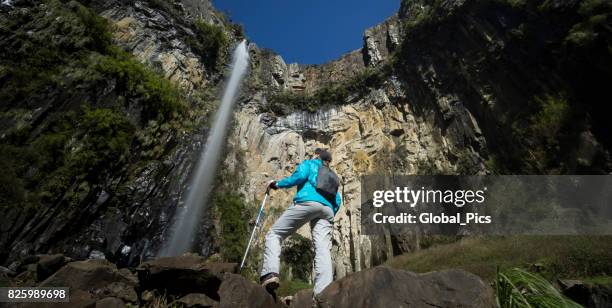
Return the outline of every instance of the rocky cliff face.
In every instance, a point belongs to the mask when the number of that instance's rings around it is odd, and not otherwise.
[[[360,233],[360,176],[367,174],[413,174],[560,173],[607,173],[611,171],[607,140],[610,135],[596,128],[601,125],[593,116],[601,107],[585,98],[603,90],[597,80],[592,80],[587,90],[575,84],[584,84],[573,79],[572,72],[610,77],[610,71],[587,65],[581,67],[565,66],[567,61],[584,61],[577,49],[596,48],[591,45],[572,46],[572,31],[579,27],[582,17],[575,11],[588,5],[572,1],[525,3],[470,1],[403,1],[400,12],[379,25],[365,31],[363,48],[322,65],[304,67],[294,64],[285,64],[280,56],[272,54],[260,58],[264,73],[254,70],[253,77],[264,84],[263,90],[251,92],[236,116],[238,125],[234,135],[235,141],[248,158],[244,191],[251,200],[261,199],[266,181],[289,175],[300,161],[311,156],[316,147],[329,148],[334,156],[332,166],[341,177],[344,203],[337,216],[333,234],[335,271],[337,277],[379,264],[392,255],[420,248],[417,237],[369,237]],[[293,106],[293,112],[262,112],[275,92],[292,93],[303,98],[302,102],[316,101],[316,93],[329,84],[349,82],[354,76],[382,68],[390,65],[381,82],[369,84],[366,90],[349,94],[345,99],[321,106],[314,112]],[[282,209],[291,202],[291,193],[274,191],[270,205]],[[547,114],[552,105],[560,105],[568,114]],[[609,64],[609,57],[604,50],[597,49],[598,60]],[[609,41],[609,33],[604,29],[599,38]],[[556,141],[547,140],[543,135],[552,136]],[[303,228],[300,233],[307,236],[309,231]],[[275,221],[272,214],[267,223]]]
[[[235,138],[247,157],[247,181],[245,189],[247,196],[260,198],[266,181],[289,175],[298,163],[311,155],[316,147],[330,148],[334,158],[332,165],[341,178],[344,204],[337,216],[334,233],[336,270],[339,276],[378,264],[390,253],[387,247],[374,247],[370,238],[360,234],[360,176],[374,172],[395,172],[416,173],[431,161],[436,167],[451,170],[456,168],[447,155],[453,152],[452,142],[430,119],[414,113],[404,102],[403,87],[398,81],[391,80],[379,89],[372,89],[367,95],[348,104],[314,112],[298,111],[285,116],[277,116],[269,114],[259,114],[251,107],[262,102],[255,100],[250,102],[235,116],[238,124]],[[274,191],[270,205],[284,208],[291,202],[292,192]],[[476,122],[471,120],[467,129],[479,130]]]
[[[251,45],[251,71],[243,90],[225,165],[240,171],[238,189],[248,201],[261,200],[266,181],[289,175],[297,163],[310,156],[316,147],[329,148],[335,158],[332,166],[341,177],[344,203],[335,220],[333,245],[336,278],[379,264],[394,254],[419,249],[418,236],[404,238],[364,236],[360,229],[360,176],[367,174],[464,173],[608,173],[612,170],[608,150],[612,144],[606,120],[608,106],[602,100],[610,74],[610,6],[594,1],[412,1],[403,1],[400,12],[379,25],[365,31],[363,47],[327,64],[315,65],[286,64],[279,54]],[[213,65],[198,41],[215,33],[209,25],[216,25],[227,38],[226,53],[242,34],[206,1],[177,1],[86,1],[89,6],[112,23],[112,45],[124,50],[159,75],[177,84],[189,109],[169,109],[167,116],[151,119],[146,107],[169,98],[161,94],[150,100],[148,93],[165,93],[156,87],[144,94],[137,89],[164,82],[158,81],[136,86],[129,83],[144,77],[126,78],[136,64],[96,44],[96,38],[77,29],[98,29],[74,2],[60,9],[62,15],[52,20],[43,18],[52,2],[39,4],[21,0],[2,6],[0,84],[4,90],[33,76],[17,74],[13,68],[38,43],[60,37],[46,28],[70,33],[85,40],[60,41],[59,49],[69,46],[67,56],[78,56],[79,61],[48,73],[52,78],[33,74],[40,86],[36,92],[27,87],[1,92],[3,157],[11,157],[31,145],[69,158],[83,148],[78,141],[91,135],[91,128],[77,126],[67,132],[57,120],[58,115],[80,110],[76,107],[84,102],[92,108],[113,110],[133,126],[124,134],[141,136],[127,143],[129,159],[111,155],[109,160],[127,161],[116,167],[78,173],[70,183],[50,192],[54,199],[45,200],[43,210],[3,207],[2,260],[8,264],[29,254],[59,251],[77,258],[107,258],[127,266],[153,256],[188,185],[190,171],[205,139],[208,115],[222,77],[223,65]],[[74,169],[46,170],[49,163],[28,160],[14,163],[8,174],[24,182],[23,191],[6,189],[2,201],[30,204],[25,192],[40,193],[28,185],[43,183],[40,174],[54,178]],[[275,191],[271,198],[267,227],[291,201],[291,191]],[[204,256],[215,252],[209,233],[214,224],[206,217],[200,231],[198,247]],[[119,63],[116,68],[98,64],[99,57]],[[36,68],[38,57],[23,67]],[[244,156],[243,166],[235,161]],[[121,133],[123,126],[112,124]],[[307,228],[299,232],[308,237]]]
[[[81,176],[75,168],[44,170],[38,161],[30,159],[30,170],[15,170],[17,179],[3,185],[14,186],[17,180],[40,185],[44,189],[50,180],[41,177],[48,172],[50,177],[61,177],[58,170],[76,177],[71,187],[58,186],[57,192],[39,192],[28,186],[30,197],[40,194],[50,194],[50,201],[33,200],[34,207],[20,205],[15,202],[28,202],[19,190],[15,195],[3,196],[2,259],[4,263],[18,265],[21,258],[30,254],[55,251],[65,253],[75,258],[105,258],[122,265],[134,265],[155,255],[182,195],[186,191],[192,168],[204,144],[209,111],[213,108],[218,85],[223,76],[220,69],[203,63],[208,60],[194,48],[192,41],[198,30],[193,24],[198,21],[217,26],[230,43],[237,41],[236,32],[220,13],[216,12],[208,1],[130,1],[88,1],[91,11],[76,2],[60,3],[56,1],[38,3],[15,1],[8,5],[1,5],[3,58],[1,71],[3,103],[2,154],[34,148],[44,155],[49,155],[35,146],[45,140],[57,148],[56,168],[64,158],[74,160],[80,146],[76,142],[64,143],[64,139],[46,139],[47,134],[58,131],[58,117],[72,113],[82,116],[80,106],[115,114],[117,118],[125,117],[133,129],[126,138],[126,162],[115,168],[104,166],[108,173],[96,169],[105,177],[93,179],[89,172]],[[16,44],[27,46],[58,38],[60,31],[67,40],[74,39],[76,45],[66,47],[69,42],[60,42],[42,51],[53,56],[67,51],[75,53],[64,58],[72,61],[65,64],[59,60],[52,63],[68,73],[47,72],[30,64],[39,55],[26,49],[21,59],[11,52],[18,50]],[[189,109],[178,118],[174,108],[165,117],[145,118],[147,105],[160,101],[191,105]],[[202,223],[198,246],[204,255],[211,254],[210,223]],[[18,90],[40,81],[41,85],[30,97],[8,96],[12,85]],[[108,42],[108,49],[95,50],[77,40],[90,40],[89,34],[93,40]],[[22,80],[9,68],[22,66],[34,71],[30,79]],[[60,133],[68,138],[79,138],[80,125],[61,124],[70,127]],[[41,74],[49,74],[64,84],[45,81]],[[106,37],[106,24],[96,14],[108,20],[110,33]],[[112,48],[123,49],[134,57],[128,57]],[[232,44],[227,44],[220,52],[227,53]],[[21,163],[8,160],[9,166],[14,167]],[[15,141],[15,132],[19,132],[22,139]],[[35,106],[27,105],[29,100],[37,101]],[[97,38],[89,31],[100,31]],[[92,156],[102,157],[102,153],[93,152]],[[106,138],[97,143],[111,143]],[[82,53],[89,55],[80,60]],[[77,28],[69,28],[73,22]],[[114,129],[116,123],[108,123]]]

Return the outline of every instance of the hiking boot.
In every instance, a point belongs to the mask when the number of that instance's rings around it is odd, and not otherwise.
[[[268,273],[260,278],[260,281],[261,285],[269,291],[273,291],[279,287],[280,279],[278,274],[276,273]]]

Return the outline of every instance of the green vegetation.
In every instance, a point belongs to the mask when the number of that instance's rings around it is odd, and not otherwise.
[[[220,252],[223,259],[229,262],[240,262],[246,246],[249,232],[248,225],[249,218],[246,205],[243,200],[238,194],[215,194],[213,198],[213,205],[215,210],[219,212],[219,217],[221,228],[219,231],[221,235],[220,242]]]
[[[226,49],[229,43],[227,36],[221,27],[216,25],[210,24],[203,19],[199,19],[193,24],[195,32],[195,37],[188,38],[187,42],[201,58],[205,65],[210,69],[218,70],[220,65],[225,61]]]
[[[284,241],[284,248],[282,254],[282,261],[284,266],[291,268],[291,280],[297,280],[306,281],[310,279],[310,275],[312,271],[312,266],[314,258],[314,254],[312,241],[298,234],[294,234]]]
[[[244,196],[238,193],[244,180],[243,172],[245,168],[245,154],[231,140],[226,147],[223,157],[227,157],[217,172],[217,180],[213,189],[212,204],[213,208],[212,217],[215,222],[215,239],[214,252],[219,254],[219,261],[230,262],[241,262],[257,215],[259,201],[255,200],[252,204],[246,201]],[[249,255],[242,270],[241,274],[248,279],[258,283],[259,279],[259,267],[262,253],[257,243],[262,240],[264,234],[260,229],[250,249]],[[226,163],[231,161],[231,167]]]
[[[456,173],[462,175],[470,175],[477,174],[480,169],[477,161],[475,161],[471,152],[464,150],[457,154],[457,159],[455,163],[456,167]]]
[[[72,172],[91,176],[84,179],[94,183],[102,180],[102,176],[115,166],[121,165],[126,163],[129,155],[131,136],[134,129],[131,124],[122,113],[109,109],[92,109],[85,108],[83,115],[78,124],[79,132],[75,136],[80,140],[79,145],[76,150],[71,151],[67,161],[76,172]]]
[[[598,37],[604,37],[611,32],[610,25],[608,21],[612,13],[612,4],[610,1],[602,0],[586,0],[581,2],[579,7],[578,12],[582,20],[574,25],[569,31],[565,39],[566,43],[573,45],[573,46],[584,47],[591,45],[596,41]]]
[[[101,73],[104,78],[112,78],[117,80],[116,91],[126,99],[135,98],[140,98],[142,101],[142,112],[143,122],[147,122],[150,120],[158,120],[165,121],[173,119],[186,110],[185,98],[183,94],[176,86],[132,58],[131,56],[124,52],[117,51],[111,56],[100,57],[94,67],[97,72]]]
[[[3,172],[2,176],[0,176],[0,207],[4,207],[13,206],[23,208],[31,207],[35,200],[30,200],[34,198],[28,194],[25,181],[18,176],[24,173],[28,170],[29,161],[33,154],[29,151],[8,145],[0,145],[0,168],[2,168]]]
[[[31,141],[30,145],[21,147],[4,144],[0,146],[0,160],[6,164],[7,173],[2,180],[2,206],[36,206],[38,202],[51,203],[60,198],[72,187],[72,194],[68,201],[78,202],[90,190],[90,183],[102,183],[111,172],[122,168],[127,164],[130,153],[131,135],[135,128],[127,120],[123,114],[109,109],[90,109],[85,106],[81,117],[77,122],[76,113],[66,113],[51,124],[45,132]]]
[[[292,280],[288,281],[286,280],[282,280],[279,287],[276,291],[277,295],[283,297],[281,296],[286,296],[295,295],[298,291],[306,289],[312,289],[313,287],[312,285],[306,282],[299,280]]]
[[[262,112],[270,112],[281,115],[285,115],[297,110],[304,110],[313,112],[321,108],[348,103],[349,98],[352,94],[358,97],[366,95],[371,88],[380,87],[384,82],[392,69],[391,65],[388,63],[378,68],[368,68],[349,79],[330,84],[317,89],[314,93],[310,94],[298,93],[286,91],[282,92],[274,92],[269,94],[267,103],[263,108]]]
[[[390,266],[417,272],[425,272],[453,268],[460,268],[475,274],[487,281],[494,281],[498,267],[503,271],[510,268],[536,268],[542,276],[551,281],[558,278],[570,278],[604,276],[610,276],[612,269],[612,257],[609,253],[612,249],[612,238],[603,236],[510,236],[506,237],[465,238],[458,242],[449,244],[439,245],[413,253],[395,257],[388,262]]]
[[[440,11],[439,8],[442,1],[432,1],[426,5],[419,3],[413,3],[416,1],[410,0],[402,0],[402,7],[409,7],[410,13],[404,25],[404,28],[407,34],[414,33],[418,32],[418,29],[432,23],[436,20],[436,14]]]
[[[419,249],[425,249],[440,245],[447,244],[451,244],[455,243],[461,239],[461,236],[455,235],[429,235],[425,236],[421,236],[419,243]]]
[[[512,7],[516,9],[524,8],[527,2],[527,0],[499,0],[508,4]]]
[[[496,300],[498,307],[503,308],[543,307],[573,307],[578,308],[582,306],[565,297],[549,282],[538,274],[532,273],[518,268],[514,268],[502,272],[498,272],[494,284],[495,288]]]
[[[0,205],[27,209],[62,202],[68,209],[79,205],[96,189],[109,185],[108,180],[115,177],[126,179],[125,174],[146,160],[157,159],[167,151],[167,146],[160,141],[162,134],[168,134],[179,129],[186,130],[191,123],[185,115],[189,101],[178,87],[112,44],[110,26],[107,20],[75,1],[62,2],[54,0],[48,0],[41,4],[35,4],[27,10],[15,10],[15,18],[0,21],[8,39],[3,41],[0,50],[0,118],[10,124],[4,129],[0,151],[0,163],[5,171],[0,178]],[[33,109],[46,110],[41,118],[34,118]]]
[[[606,275],[602,276],[584,277],[578,278],[581,280],[587,283],[593,284],[596,285],[600,285],[608,287],[612,287],[612,276],[609,276]]]
[[[46,8],[38,7],[28,11],[15,10],[14,18],[1,21],[2,28],[8,32],[4,35],[8,37],[0,50],[0,62],[4,68],[3,81],[0,88],[0,102],[5,106],[15,106],[17,102],[21,102],[38,94],[46,93],[47,88],[61,84],[64,76],[62,72],[71,62],[78,61],[92,52],[105,53],[111,45],[111,36],[108,30],[108,22],[77,2],[73,1],[64,4],[58,1],[45,1]]]
[[[555,166],[556,162],[560,161],[561,142],[567,137],[563,130],[571,123],[572,115],[568,101],[563,97],[556,97],[548,95],[543,98],[539,97],[534,97],[534,104],[539,110],[530,117],[526,125],[520,122],[514,122],[514,136],[523,141],[519,142],[523,147],[523,163],[526,165],[522,168],[529,173],[541,174],[548,170],[555,168],[561,168],[564,166]],[[562,169],[556,172],[562,172]]]

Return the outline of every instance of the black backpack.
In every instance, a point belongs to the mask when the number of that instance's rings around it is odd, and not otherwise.
[[[318,169],[316,188],[316,191],[333,205],[336,206],[336,195],[338,191],[340,183],[339,178],[330,168],[322,164]]]

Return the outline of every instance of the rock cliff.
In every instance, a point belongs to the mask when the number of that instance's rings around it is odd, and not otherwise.
[[[2,149],[3,159],[12,169],[24,162],[6,161],[13,151],[28,151],[32,147],[43,155],[57,156],[55,165],[42,166],[37,157],[23,157],[30,170],[14,170],[18,182],[12,179],[4,185],[13,186],[23,180],[30,197],[24,197],[22,190],[3,198],[2,258],[4,263],[18,265],[21,258],[37,252],[54,251],[65,253],[75,258],[105,258],[124,266],[136,264],[155,255],[168,225],[187,187],[191,169],[205,141],[209,112],[214,109],[217,86],[223,79],[224,57],[241,34],[223,15],[214,10],[209,1],[87,1],[88,9],[75,1],[64,3],[49,1],[38,3],[27,1],[15,1],[9,5],[1,5],[3,58],[1,71],[3,106]],[[63,138],[81,138],[88,133],[86,128],[57,120],[65,114],[82,115],[82,107],[114,114],[119,119],[125,118],[130,128],[122,164],[114,169],[106,164],[102,179],[90,175],[100,170],[85,171],[73,168],[61,168],[63,160],[69,165],[82,158],[74,156],[82,146],[74,142],[66,142]],[[218,65],[193,42],[203,35],[198,23],[207,25],[223,38],[218,51],[220,60]],[[211,240],[208,235],[212,223],[203,223],[198,246],[202,254],[210,254]],[[45,190],[50,178],[73,178],[71,186],[58,185],[53,192]],[[55,40],[62,35],[65,39],[42,49],[39,53],[31,51],[29,46]],[[50,66],[37,67],[39,57],[63,57],[66,62],[50,58]],[[104,42],[107,46],[96,49],[87,45],[88,40]],[[155,104],[169,102],[167,114],[157,115],[163,106]],[[32,85],[39,85],[34,93],[20,94]],[[24,79],[12,67],[19,68],[30,76]],[[56,154],[47,154],[47,147],[56,147]],[[98,143],[110,143],[105,134]],[[49,194],[49,198],[38,200],[38,195]],[[150,112],[146,109],[149,104],[157,109]],[[35,145],[43,142],[48,146],[41,148]],[[26,185],[39,185],[39,190]],[[109,127],[116,129],[116,124],[111,122]],[[181,109],[190,104],[189,111]],[[58,130],[61,135],[50,135]]]
[[[254,70],[252,77],[265,86],[248,94],[236,116],[237,126],[233,141],[247,154],[245,195],[253,200],[261,199],[265,181],[289,175],[298,162],[310,156],[316,147],[330,148],[334,158],[332,166],[341,177],[344,203],[336,218],[333,249],[337,277],[379,264],[390,256],[419,248],[418,238],[372,237],[360,233],[360,176],[367,174],[415,174],[558,173],[610,173],[609,134],[597,128],[604,125],[594,114],[606,108],[588,100],[604,90],[594,76],[610,79],[610,70],[588,65],[572,66],[569,61],[584,61],[582,50],[594,48],[595,62],[610,64],[607,52],[592,45],[580,45],[571,38],[589,13],[586,4],[573,1],[555,1],[546,3],[466,1],[403,1],[400,12],[379,25],[365,31],[363,47],[329,63],[313,66],[286,65],[279,55],[269,53],[259,59],[263,71]],[[291,193],[273,192],[270,204],[281,209],[291,202]],[[574,75],[589,76],[589,85],[582,89]],[[356,76],[365,75],[360,91],[352,91]],[[599,39],[609,43],[609,32],[601,30]],[[317,93],[330,96],[337,100],[325,101]],[[552,115],[553,104],[563,113]],[[375,81],[367,82],[372,74],[379,74]],[[280,103],[282,108],[266,108]],[[336,94],[347,89],[348,95]],[[309,236],[305,228],[300,234]]]

